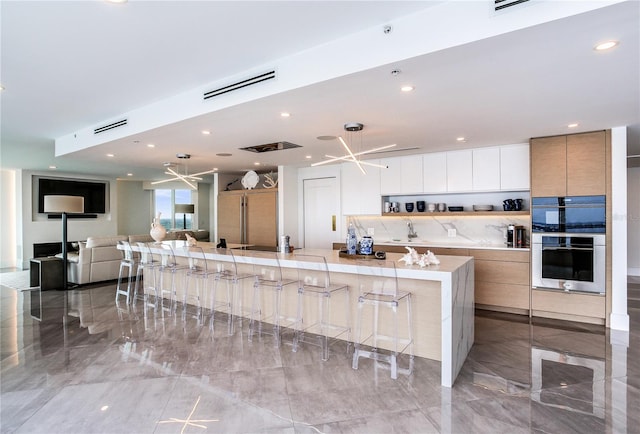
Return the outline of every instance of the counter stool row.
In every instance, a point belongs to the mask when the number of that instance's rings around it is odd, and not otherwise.
[[[354,341],[352,369],[358,369],[360,357],[370,358],[389,365],[392,378],[397,378],[397,373],[411,374],[413,367],[413,349],[411,293],[399,290],[395,263],[388,261],[357,261],[359,286],[355,339],[351,337],[350,303],[349,286],[333,282],[324,256],[294,255],[297,265],[297,279],[284,277],[278,254],[263,252],[251,252],[253,273],[239,273],[233,250],[227,249],[215,249],[232,260],[214,261],[206,258],[204,248],[195,246],[186,249],[188,265],[179,265],[169,244],[138,243],[136,250],[141,253],[137,259],[129,242],[122,242],[124,253],[116,289],[116,304],[121,295],[126,296],[126,304],[135,303],[139,298],[139,285],[142,280],[145,316],[148,308],[176,316],[177,298],[176,278],[179,273],[184,275],[182,314],[185,319],[188,306],[195,306],[198,321],[204,321],[205,310],[209,311],[209,324],[213,329],[215,313],[226,312],[228,334],[233,336],[236,322],[249,317],[248,341],[263,334],[273,335],[275,345],[280,346],[284,327],[293,331],[292,349],[296,353],[301,342],[320,346],[322,360],[328,360],[330,340],[340,337],[350,345]],[[295,288],[298,294],[295,316],[284,314],[282,291]],[[253,279],[253,293],[251,306],[243,306],[245,281]],[[403,328],[404,337],[400,337],[398,316],[400,303],[406,304],[406,324]],[[371,306],[373,311],[366,315],[371,322],[369,335],[363,339],[362,332],[365,306]],[[380,308],[389,308],[393,320],[380,323]],[[406,352],[409,357],[409,367],[398,368],[398,355]],[[334,303],[340,303],[344,316],[338,319],[332,308]],[[379,342],[390,342],[390,351],[378,349]],[[225,295],[218,294],[220,282],[224,282]],[[127,276],[127,290],[122,289],[122,280]],[[159,260],[153,253],[159,246],[161,250]],[[131,287],[134,268],[136,275],[135,287]],[[165,295],[168,295],[169,307],[164,307]],[[390,330],[383,328],[382,324],[391,324]]]

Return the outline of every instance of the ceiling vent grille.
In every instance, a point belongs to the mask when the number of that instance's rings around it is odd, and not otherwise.
[[[272,79],[276,77],[275,71],[269,71],[269,72],[261,74],[251,78],[240,81],[236,83],[225,86],[218,89],[212,90],[204,93],[204,100],[208,99],[249,86]]]
[[[240,148],[240,150],[243,150],[251,152],[260,153],[267,152],[276,151],[295,148],[301,147],[301,146],[290,142],[284,141],[277,142],[271,143]]]
[[[128,121],[129,120],[125,119],[109,124],[94,129],[94,135],[97,134],[105,132],[112,129],[127,125]]]
[[[512,7],[529,1],[530,0],[494,0],[495,10],[496,11],[504,10],[504,9]]]

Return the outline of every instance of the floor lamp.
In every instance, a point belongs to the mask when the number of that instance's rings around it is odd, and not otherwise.
[[[194,212],[194,204],[175,204],[175,208],[174,212],[177,213],[183,213],[183,229],[186,229],[186,214],[193,214]]]
[[[63,276],[63,289],[66,291],[68,278],[67,277],[68,270],[67,269],[67,213],[84,213],[84,198],[80,196],[48,195],[44,197],[44,213],[61,213],[62,219],[62,242]]]

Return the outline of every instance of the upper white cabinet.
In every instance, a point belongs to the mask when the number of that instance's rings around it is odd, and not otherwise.
[[[471,150],[464,150],[460,151],[455,151],[447,152],[446,164],[447,176],[447,192],[465,192],[472,191],[473,183],[473,158]]]
[[[431,153],[422,155],[423,175],[423,193],[436,193],[447,192],[447,152],[439,152],[437,153]]]
[[[530,167],[529,144],[519,144],[500,147],[500,188],[503,190],[528,190],[530,187]]]
[[[495,147],[493,148],[485,148],[475,149],[472,151],[473,155],[473,191],[495,191],[500,190],[501,186],[500,155],[500,148]]]
[[[341,189],[342,211],[343,215],[381,215],[381,203],[380,178],[381,170],[387,170],[369,166],[364,166],[367,173],[364,176],[355,163],[341,163]],[[381,164],[376,160],[370,160],[371,163]]]
[[[380,189],[382,195],[395,195],[418,194],[423,193],[423,159],[416,156],[409,156],[405,157],[397,157],[380,160],[380,164],[389,166],[385,169],[380,169]]]

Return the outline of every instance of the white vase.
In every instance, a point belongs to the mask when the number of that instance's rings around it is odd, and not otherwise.
[[[166,229],[156,220],[158,219],[154,219],[154,221],[151,226],[150,234],[153,239],[158,243],[163,241],[165,239],[166,235]]]

